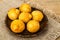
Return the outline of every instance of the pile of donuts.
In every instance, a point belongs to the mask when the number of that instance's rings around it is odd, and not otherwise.
[[[43,17],[44,17],[42,12],[38,10],[33,10],[32,12],[32,9],[30,5],[26,3],[24,3],[20,5],[19,9],[15,8],[12,8],[8,10],[8,18],[13,21],[11,22],[10,27],[11,31],[13,31],[15,33],[20,33],[24,31],[26,27],[27,31],[31,32],[29,33],[33,33],[37,32],[40,28],[41,27],[40,22],[42,21]],[[26,26],[25,24],[26,22]]]

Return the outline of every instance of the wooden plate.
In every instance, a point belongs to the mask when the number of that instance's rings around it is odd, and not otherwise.
[[[43,12],[43,11],[32,7],[32,11],[31,12],[35,10],[38,10],[42,12],[44,16],[43,20],[40,22],[41,26],[41,28],[39,29],[40,30],[35,33],[31,33],[26,30],[26,29],[21,33],[16,33],[12,32],[10,28],[10,23],[11,25],[12,20],[9,19],[7,15],[6,17],[6,21],[5,19],[6,27],[10,29],[11,32],[15,35],[19,37],[34,37],[42,34],[40,33],[44,31],[42,30],[46,27],[48,26],[46,26],[48,21],[47,17]],[[20,7],[16,8],[19,9],[19,8]],[[26,26],[26,23],[25,24]]]

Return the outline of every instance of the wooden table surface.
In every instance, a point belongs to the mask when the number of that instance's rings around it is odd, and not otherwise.
[[[58,15],[60,15],[60,0],[42,0],[40,2],[42,1],[44,3],[42,3],[44,8],[46,8],[53,11],[54,12]]]

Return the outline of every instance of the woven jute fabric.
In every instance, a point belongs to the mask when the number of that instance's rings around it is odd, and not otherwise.
[[[59,35],[60,37],[60,25],[59,21],[55,21],[59,19],[55,17],[57,16],[52,12],[44,8],[37,2],[38,0],[37,1],[33,0],[35,1],[32,1],[28,0],[30,1],[24,0],[0,0],[0,40],[55,40]],[[10,8],[14,8],[18,7],[23,3],[29,3],[32,7],[42,10],[44,12],[48,19],[48,24],[44,31],[42,32],[43,33],[38,36],[31,38],[26,38],[18,37],[13,34],[10,33],[10,31],[6,26],[5,21],[7,13]]]

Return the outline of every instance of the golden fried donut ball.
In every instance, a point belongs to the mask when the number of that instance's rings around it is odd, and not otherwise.
[[[23,32],[23,31],[25,28],[25,24],[20,20],[15,20],[13,21],[12,22],[10,27],[11,29],[14,33],[19,33]]]
[[[27,30],[32,33],[33,33],[37,32],[40,28],[40,26],[39,22],[35,20],[32,20],[28,22],[27,25]]]
[[[28,4],[25,3],[21,5],[19,9],[23,12],[31,12],[31,6]]]
[[[32,12],[33,18],[33,19],[38,21],[42,21],[43,17],[43,15],[41,11],[36,10]]]
[[[21,20],[26,23],[27,22],[32,18],[32,15],[30,13],[22,12],[19,16],[19,20]]]
[[[18,16],[20,11],[19,10],[15,8],[12,8],[8,11],[8,15],[9,19],[13,20],[17,19]]]

